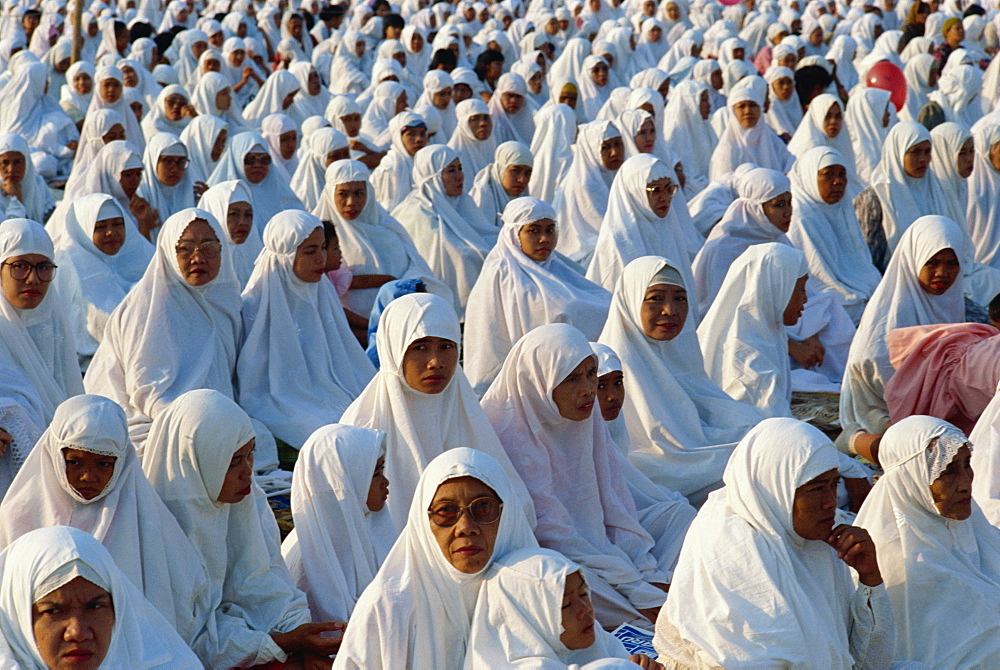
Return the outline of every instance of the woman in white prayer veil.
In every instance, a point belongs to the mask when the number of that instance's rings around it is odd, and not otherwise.
[[[242,295],[243,341],[236,370],[241,405],[250,415],[264,424],[276,437],[294,448],[300,448],[314,431],[327,424],[338,422],[343,412],[368,384],[376,371],[351,332],[333,285],[324,276],[326,257],[322,223],[316,216],[305,212],[291,210],[275,215],[264,229],[264,249],[258,256],[253,273]]]
[[[899,120],[916,121],[923,106],[930,102],[929,96],[936,88],[939,74],[937,62],[934,57],[925,52],[915,56],[905,63],[904,75],[907,85],[907,94],[904,107],[899,112]]]
[[[576,142],[573,148],[573,160],[558,187],[552,204],[557,213],[557,222],[563,226],[563,235],[560,241],[559,250],[571,259],[586,267],[589,263],[598,240],[599,232],[609,203],[610,189],[616,173],[624,161],[624,143],[617,127],[611,121],[597,121],[580,127]]]
[[[589,661],[608,659],[629,659],[629,654],[618,639],[594,623],[594,607],[591,593],[586,593],[590,584],[584,568],[555,551],[534,548],[517,550],[496,561],[487,574],[476,609],[465,664],[465,669],[530,667],[545,668],[578,668]],[[589,622],[591,632],[581,632]]]
[[[59,525],[71,526],[91,534],[105,546],[123,573],[189,645],[194,642],[210,612],[203,594],[208,582],[202,563],[190,560],[194,548],[146,479],[128,436],[124,412],[117,404],[101,396],[81,395],[66,400],[58,407],[53,420],[22,467],[0,507],[0,548],[6,548],[16,539],[38,528]]]
[[[225,121],[211,114],[203,113],[194,119],[179,137],[190,152],[190,162],[189,167],[193,181],[206,183],[222,156],[229,134],[228,127]]]
[[[16,161],[19,154],[23,165],[23,172],[19,182],[15,182],[12,174],[11,183],[6,185],[8,191],[0,190],[0,215],[6,213],[5,218],[27,218],[41,222],[45,221],[55,208],[56,203],[43,178],[37,174],[31,155],[31,150],[27,143],[21,136],[12,134],[0,134],[0,156],[8,155],[8,160]],[[4,181],[0,176],[0,182]]]
[[[95,112],[102,109],[111,109],[119,113],[124,123],[125,139],[134,145],[137,150],[142,151],[145,147],[145,138],[139,122],[135,114],[129,106],[123,94],[124,75],[117,67],[103,66],[96,69],[93,86],[94,92],[85,116],[89,117]]]
[[[888,334],[894,329],[911,326],[962,322],[965,314],[961,261],[964,257],[964,237],[958,225],[944,217],[931,215],[918,218],[903,235],[881,282],[866,307],[851,347],[840,400],[840,417],[844,432],[842,438],[854,453],[862,454],[867,449],[865,433],[879,435],[889,426],[889,416],[883,388],[894,372],[889,359]]]
[[[486,102],[477,96],[458,103],[456,110],[457,126],[447,144],[458,153],[462,161],[463,169],[473,177],[493,162],[498,143],[493,128],[493,118]]]
[[[838,479],[838,452],[826,437],[812,426],[790,418],[769,418],[759,424],[739,443],[724,472],[725,487],[711,495],[689,530],[653,643],[661,658],[673,667],[701,668],[769,664],[785,667],[809,667],[821,656],[826,667],[844,669],[854,667],[887,668],[892,664],[895,639],[893,611],[878,569],[875,545],[863,528],[834,524],[835,496],[829,482]],[[852,572],[861,583],[855,586]]]
[[[687,189],[697,193],[703,190],[709,183],[708,175],[711,156],[718,141],[707,118],[710,105],[707,85],[691,80],[685,80],[672,90],[664,112],[664,139],[666,144],[675,155],[683,157],[684,169],[688,182]]]
[[[216,72],[207,72],[200,79],[192,94],[191,102],[201,116],[210,115],[216,117],[223,121],[231,136],[244,131],[252,130],[252,125],[243,119],[242,115],[230,82],[224,75]],[[195,123],[197,118],[190,123]]]
[[[1000,661],[1000,628],[996,615],[1000,598],[1000,531],[989,523],[978,503],[967,497],[974,492],[973,475],[979,449],[988,452],[993,446],[988,438],[974,446],[959,429],[947,422],[927,416],[909,416],[887,430],[880,444],[880,462],[885,471],[864,502],[856,522],[868,530],[879,549],[879,561],[897,620],[898,659],[923,663],[928,666],[985,667]],[[939,622],[944,615],[953,625],[942,627]],[[978,426],[994,431],[990,424],[979,423]]]
[[[194,180],[189,169],[188,149],[175,134],[167,133],[158,133],[151,137],[145,149],[143,158],[144,166],[141,182],[136,193],[158,212],[162,222],[180,210],[195,206]]]
[[[597,120],[599,114],[615,87],[610,82],[608,62],[596,54],[585,57],[578,76],[579,96],[578,104],[582,110],[584,120],[589,121]]]
[[[761,167],[765,167],[784,173],[790,168],[793,158],[773,129],[762,119],[764,98],[754,87],[739,87],[730,94],[726,103],[730,119],[712,155],[709,178],[716,181],[746,162],[753,162]]]
[[[573,145],[576,139],[577,127],[574,110],[566,104],[557,103],[543,108],[535,115],[536,131],[531,144],[531,152],[534,162],[528,190],[536,197],[546,202],[554,202],[557,187],[561,182],[573,159]]]
[[[362,34],[354,30],[347,30],[341,38],[334,58],[331,64],[329,76],[331,93],[335,95],[342,94],[355,96],[365,90],[369,84],[369,76],[366,72],[367,68],[364,63],[364,54],[366,42]]]
[[[37,640],[38,633],[45,623],[32,623],[36,615],[36,602],[41,602],[54,593],[85,585],[88,597],[113,609],[110,620],[94,615],[85,618],[104,633],[100,642],[90,640],[96,653],[87,660],[100,659],[101,667],[140,668],[147,670],[195,670],[204,667],[167,621],[130,582],[101,543],[86,532],[65,526],[55,526],[36,530],[24,536],[0,554],[0,641],[0,667],[41,670],[61,661],[54,649],[40,650]],[[57,635],[51,624],[45,637]],[[70,594],[56,594],[55,599],[61,600]],[[98,606],[90,612],[101,612]],[[105,620],[110,630],[103,628]]]
[[[708,375],[731,397],[759,409],[766,416],[791,416],[792,382],[786,326],[793,326],[798,322],[807,299],[805,285],[808,269],[803,252],[785,244],[770,242],[751,246],[730,266],[716,300],[697,330]]]
[[[328,89],[323,86],[315,67],[307,61],[294,63],[289,67],[289,71],[295,76],[299,83],[299,90],[295,97],[293,104],[284,112],[299,125],[307,118],[317,115],[322,116],[332,96]]]
[[[161,89],[154,102],[150,111],[142,120],[141,126],[146,142],[150,141],[157,133],[164,132],[179,136],[190,122],[191,118],[185,113],[184,108],[190,105],[188,92],[181,86],[172,84]],[[167,102],[171,96],[184,99],[183,106],[172,105]],[[170,117],[176,115],[176,120]]]
[[[45,91],[47,84],[47,69],[44,63],[26,61],[13,71],[10,80],[3,88],[5,103],[0,111],[0,133],[19,134],[35,151],[45,153],[59,162],[59,175],[69,174],[74,151],[68,146],[79,139],[79,134],[73,121],[59,105]],[[94,99],[100,98],[95,94]]]
[[[894,108],[890,109],[890,92],[875,88],[860,88],[849,99],[844,117],[844,130],[849,131],[857,173],[862,188],[870,182],[871,174],[881,157],[881,150],[895,117]]]
[[[494,121],[494,135],[498,143],[509,141],[519,141],[530,146],[536,127],[532,119],[533,114],[527,100],[528,88],[523,78],[519,75],[507,72],[500,77],[489,104],[489,109]]]
[[[280,177],[282,182],[289,184],[299,162],[297,151],[302,139],[298,124],[285,114],[281,113],[274,113],[262,118],[260,134],[267,142],[267,150],[272,159],[272,170],[276,170]]]
[[[72,64],[66,73],[67,82],[62,86],[59,92],[59,104],[75,123],[82,121],[89,107],[91,98],[94,94],[94,80],[95,68],[92,62],[81,60]],[[89,78],[89,84],[83,83]],[[84,93],[81,89],[89,91]]]
[[[227,238],[231,243],[233,267],[241,288],[245,287],[254,269],[254,264],[263,246],[262,232],[263,224],[259,221],[253,206],[253,197],[247,185],[242,180],[229,180],[212,187],[205,192],[198,203],[198,207],[207,211],[221,223],[225,223]]]
[[[43,426],[49,423],[58,405],[68,398],[83,392],[71,325],[66,318],[60,295],[52,290],[52,267],[47,271],[44,264],[51,264],[55,256],[51,238],[40,223],[23,218],[4,221],[0,226],[0,287],[3,294],[0,304],[0,365],[4,372],[0,397],[16,400],[29,414],[36,425]],[[19,276],[26,269],[27,275]]]
[[[457,447],[440,454],[427,465],[417,482],[405,525],[378,573],[358,601],[333,666],[338,669],[375,670],[403,667],[459,670],[465,658],[474,611],[483,580],[491,563],[514,550],[538,546],[522,508],[523,483],[513,481],[496,459],[476,449]],[[477,548],[462,555],[451,547],[460,544]],[[458,518],[453,518],[456,505],[469,506],[457,510]]]
[[[848,173],[848,197],[852,200],[862,189],[863,184],[868,184],[867,180],[862,181],[856,170],[851,136],[845,127],[843,105],[835,96],[825,93],[817,96],[810,102],[808,110],[788,145],[788,150],[796,159],[813,147],[826,146],[836,149],[840,154]]]
[[[480,275],[469,297],[465,328],[466,352],[464,367],[475,392],[481,396],[494,380],[514,343],[534,328],[550,323],[567,323],[583,331],[588,337],[596,338],[604,324],[610,300],[609,292],[585,279],[562,255],[554,251],[558,235],[555,212],[547,203],[534,198],[524,197],[511,200],[504,212],[504,224],[495,247],[489,252]]]
[[[978,127],[973,134],[976,149],[973,170],[970,180],[966,222],[975,248],[975,260],[995,268],[1000,268],[1000,258],[997,257],[1000,250],[1000,234],[994,230],[1000,215],[1000,137],[1000,123],[995,122]]]
[[[338,628],[331,624],[311,624],[306,596],[295,587],[279,552],[278,529],[260,487],[254,483],[252,471],[255,434],[250,418],[229,398],[215,390],[199,389],[182,394],[159,415],[153,425],[143,463],[143,471],[196,550],[196,556],[204,561],[208,575],[209,625],[199,644],[198,654],[207,667],[245,667],[285,660],[294,652],[329,654],[334,643],[318,634]]]
[[[325,184],[325,172],[333,162],[349,158],[350,151],[347,137],[342,132],[331,127],[324,127],[314,132],[303,140],[299,164],[290,183],[292,189],[302,202],[306,211],[314,211],[320,201]]]
[[[384,432],[338,424],[321,427],[311,435],[300,451],[293,476],[292,495],[292,511],[295,527],[282,544],[282,554],[296,584],[306,594],[314,620],[349,621],[356,602],[378,571],[397,535],[388,511],[384,509],[387,478],[381,474],[380,461],[384,459]]]
[[[929,101],[938,103],[942,108],[948,121],[952,121],[970,128],[983,116],[983,111],[980,101],[980,94],[983,88],[983,73],[977,66],[955,66],[943,73],[938,81],[938,90],[931,92],[928,96]]]
[[[378,139],[387,131],[389,122],[399,113],[407,108],[408,99],[405,89],[398,81],[383,81],[374,88],[373,96],[362,117],[361,132],[366,136]]]
[[[627,397],[623,411],[632,445],[628,458],[655,483],[685,495],[696,505],[704,501],[706,495],[719,486],[725,464],[735,444],[762,416],[757,410],[726,395],[706,374],[692,316],[687,308],[687,294],[681,274],[673,263],[661,257],[647,256],[633,261],[626,267],[616,287],[608,320],[599,340],[618,353],[624,368]],[[647,310],[644,306],[648,294],[663,308]],[[654,394],[646,392],[654,382],[662,391]]]
[[[454,82],[450,74],[442,70],[431,70],[422,76],[423,93],[416,99],[414,107],[425,105],[435,106],[442,118],[442,132],[445,138],[450,138],[457,127],[456,105],[451,95],[445,93],[453,90]]]
[[[623,622],[647,626],[664,601],[667,577],[652,552],[654,541],[639,523],[635,507],[615,457],[617,450],[601,417],[593,417],[597,379],[597,361],[584,334],[568,324],[547,324],[530,331],[514,345],[498,376],[480,403],[531,494],[539,520],[535,533],[541,545],[560,552],[585,567],[594,596],[598,622],[607,629]]]
[[[414,154],[426,145],[427,128],[424,119],[416,113],[405,111],[393,117],[389,122],[388,131],[391,138],[389,151],[371,174],[371,182],[379,203],[387,210],[392,210],[408,196],[413,188]]]
[[[302,205],[287,181],[282,179],[274,165],[267,148],[267,142],[258,132],[242,132],[231,138],[230,142],[209,179],[209,185],[213,186],[229,180],[238,179],[244,182],[254,196],[254,204],[258,221],[267,221],[277,213],[290,209],[302,209]]]
[[[387,306],[381,317],[376,337],[381,366],[373,380],[341,418],[341,423],[386,431],[386,475],[394,489],[387,506],[397,528],[403,528],[407,507],[414,495],[421,472],[438,454],[459,447],[472,447],[488,454],[502,464],[516,490],[534,524],[534,515],[528,494],[493,430],[484,428],[487,420],[464,373],[457,363],[461,334],[457,316],[447,301],[433,294],[417,293],[399,297]]]
[[[803,118],[803,114],[799,99],[794,88],[794,73],[790,68],[774,64],[763,74],[769,89],[768,95],[769,103],[769,108],[764,117],[778,135],[784,139],[791,139],[795,134]]]
[[[516,198],[529,195],[528,191],[534,160],[528,146],[521,142],[511,141],[500,144],[497,148],[493,162],[476,174],[470,195],[485,217],[499,229],[503,225],[502,216],[507,204]]]
[[[243,117],[247,123],[258,128],[262,120],[270,114],[283,112],[293,104],[294,97],[300,89],[299,83],[295,76],[287,70],[277,70],[268,76],[258,94],[243,110]]]
[[[452,291],[456,310],[463,321],[469,294],[482,268],[483,261],[496,241],[498,231],[467,194],[461,160],[455,151],[444,145],[433,145],[420,150],[415,157],[413,174],[414,190],[392,211],[392,215],[406,230],[433,273]]]

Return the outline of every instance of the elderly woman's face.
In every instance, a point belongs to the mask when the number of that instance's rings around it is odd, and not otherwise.
[[[45,595],[32,605],[32,628],[39,655],[48,668],[56,669],[95,670],[100,667],[110,647],[115,619],[115,613],[111,593],[81,577],[76,577],[61,587]]]
[[[580,362],[576,368],[552,390],[552,398],[561,416],[573,421],[583,421],[591,416],[596,400],[598,381],[596,356],[591,355]]]
[[[833,164],[820,169],[817,174],[817,185],[819,194],[822,200],[827,204],[835,204],[842,200],[846,192],[846,188],[848,181],[847,172],[844,165]]]
[[[949,465],[930,486],[932,497],[939,514],[947,518],[957,520],[964,520],[970,517],[972,512],[972,484],[974,476],[971,464],[971,449],[967,446],[963,446],[958,451]]]
[[[323,228],[318,227],[297,247],[293,263],[293,272],[298,279],[307,283],[317,283],[323,278],[326,261],[326,245]]]
[[[217,502],[232,504],[238,503],[251,493],[252,489],[254,459],[255,439],[253,438],[233,453],[231,460],[224,477],[223,483],[217,498]]]
[[[834,468],[807,482],[795,490],[792,514],[793,530],[801,537],[808,540],[825,541],[830,535],[835,523],[835,512],[837,505],[837,487],[840,480],[840,472]]]
[[[689,305],[686,290],[682,287],[670,284],[655,284],[647,288],[643,300],[640,313],[640,318],[644,333],[653,340],[662,341],[669,341],[677,337],[683,329],[689,309]]]
[[[472,477],[460,477],[447,480],[439,486],[428,509],[430,529],[438,543],[445,558],[460,572],[467,574],[477,574],[486,567],[492,557],[496,541],[502,509],[502,502],[495,491],[481,481]]]
[[[424,337],[413,341],[408,345],[402,361],[401,368],[405,380],[410,387],[422,393],[435,394],[442,392],[449,384],[457,368],[459,353],[458,346],[454,341],[438,337]]]
[[[55,267],[50,258],[40,254],[26,254],[7,258],[0,267],[0,285],[7,300],[14,307],[20,309],[33,309],[39,306],[45,298],[55,271]]]
[[[209,223],[203,219],[194,219],[180,236],[175,247],[175,252],[181,275],[188,284],[195,287],[206,285],[218,276],[221,266],[221,251],[222,245]]]

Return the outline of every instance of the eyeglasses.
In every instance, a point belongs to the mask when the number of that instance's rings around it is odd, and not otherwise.
[[[268,155],[263,155],[247,154],[243,160],[244,166],[251,166],[256,165],[269,166],[272,162],[272,158]]]
[[[182,157],[161,157],[158,162],[168,167],[185,168],[190,162],[188,158]]]
[[[29,263],[25,261],[17,261],[15,262],[4,262],[0,265],[5,265],[10,267],[10,274],[13,279],[19,281],[27,279],[33,270],[39,281],[48,283],[53,280],[55,271],[58,266],[48,261],[44,261],[34,264]]]
[[[646,192],[655,196],[667,195],[669,197],[675,196],[679,189],[679,185],[672,183],[666,186],[660,186],[646,187]]]
[[[428,509],[428,515],[432,523],[440,527],[450,527],[456,524],[464,513],[468,511],[474,521],[480,524],[487,525],[495,523],[499,520],[503,507],[503,502],[493,497],[486,496],[473,500],[469,505],[465,506],[450,502],[445,502],[432,509]]]
[[[175,251],[178,257],[185,259],[191,258],[197,251],[206,259],[218,257],[221,253],[222,243],[217,240],[209,240],[197,244],[181,241],[175,247]]]

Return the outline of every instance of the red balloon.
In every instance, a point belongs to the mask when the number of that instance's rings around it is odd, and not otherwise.
[[[880,61],[869,69],[866,79],[867,87],[885,90],[891,92],[891,101],[898,113],[903,107],[907,96],[907,87],[903,71],[896,65],[889,61]]]
[[[735,5],[740,3],[743,0],[719,0],[720,3],[724,5],[729,6]]]

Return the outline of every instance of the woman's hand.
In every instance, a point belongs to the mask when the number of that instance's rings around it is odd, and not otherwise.
[[[326,632],[343,631],[347,627],[345,622],[324,622],[303,624],[292,630],[284,633],[270,635],[275,642],[284,652],[304,652],[321,656],[329,656],[337,652],[342,640],[342,635],[335,637],[327,637],[321,634]]]
[[[151,232],[162,224],[159,214],[156,210],[152,208],[148,202],[140,196],[134,194],[130,199],[129,206],[131,213],[135,216],[140,233],[147,239],[151,241]]]
[[[0,459],[4,456],[12,443],[12,436],[4,428],[0,427]]]
[[[195,198],[197,202],[202,196],[210,187],[204,182],[200,181],[195,181],[193,187]]]
[[[883,582],[877,562],[876,547],[867,530],[859,527],[842,524],[835,527],[825,542],[837,551],[837,556],[858,573],[860,581],[867,586],[877,586]]]
[[[819,341],[818,336],[815,335],[801,342],[796,342],[790,339],[788,343],[789,355],[800,365],[804,368],[809,369],[821,365],[825,355],[825,350],[823,346]]]
[[[664,666],[645,654],[636,654],[631,656],[629,660],[645,670],[664,670]]]

